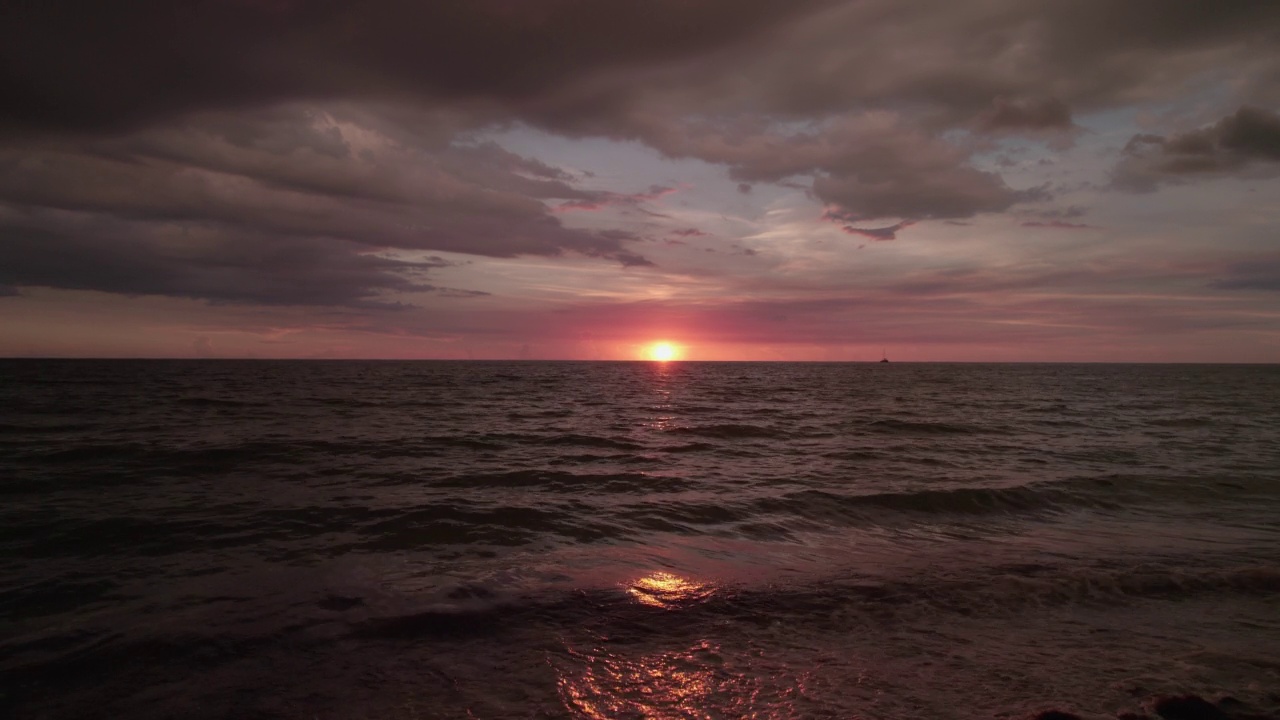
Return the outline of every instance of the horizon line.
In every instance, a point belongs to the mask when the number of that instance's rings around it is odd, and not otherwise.
[[[761,359],[742,360],[722,359],[675,359],[671,360],[631,359],[529,358],[417,358],[369,357],[365,358],[313,357],[290,358],[286,357],[198,357],[176,356],[0,356],[0,362],[13,361],[118,361],[126,362],[149,361],[216,362],[448,362],[570,363],[695,364],[701,363],[780,364],[910,364],[916,365],[937,364],[1098,365],[1210,365],[1273,366],[1280,365],[1280,361],[1151,361],[1129,360],[895,360],[885,363],[880,360],[783,360]]]

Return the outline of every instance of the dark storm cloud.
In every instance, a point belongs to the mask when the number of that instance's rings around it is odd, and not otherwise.
[[[1151,191],[1163,183],[1180,182],[1199,177],[1212,178],[1231,174],[1242,175],[1270,176],[1280,173],[1280,115],[1261,109],[1247,106],[1209,127],[1167,137],[1153,134],[1136,134],[1124,148],[1122,159],[1113,172],[1115,186],[1134,191]]]
[[[765,0],[578,0],[437,2],[326,0],[194,0],[182,4],[145,0],[122,6],[61,1],[13,4],[0,28],[0,89],[8,101],[1,119],[25,128],[112,128],[151,123],[195,109],[255,107],[295,99],[353,98],[452,106],[477,121],[519,118],[569,133],[647,137],[641,116],[730,115],[744,112],[786,118],[832,117],[878,107],[915,110],[933,127],[970,125],[1003,130],[1068,127],[1071,108],[1097,109],[1171,94],[1205,72],[1227,73],[1255,103],[1276,97],[1278,4],[1262,1],[1168,3],[1162,0],[991,0],[978,4],[936,0],[810,0],[782,3]]]
[[[985,131],[998,131],[1014,129],[1067,129],[1073,127],[1070,111],[1066,104],[1055,98],[1039,98],[1010,100],[999,96],[993,103],[993,107],[979,118],[979,128]]]
[[[103,138],[47,138],[0,146],[0,199],[7,217],[21,217],[27,232],[11,224],[0,228],[0,241],[10,244],[7,260],[15,282],[72,288],[230,300],[316,304],[328,297],[339,303],[362,302],[375,290],[423,290],[418,284],[400,282],[398,272],[409,267],[368,253],[389,250],[446,251],[496,257],[572,253],[612,259],[626,266],[645,265],[648,261],[623,246],[632,237],[620,231],[589,231],[567,228],[547,210],[544,200],[578,198],[588,202],[600,196],[571,186],[566,172],[488,143],[450,142],[451,127],[430,131],[431,115],[418,116],[417,132],[388,135],[366,115],[291,105],[235,114],[205,113],[153,128]],[[167,243],[182,246],[174,228],[202,230],[214,265],[218,252],[240,253],[244,244],[264,244],[260,270],[284,273],[280,295],[238,288],[236,275],[207,273],[197,258],[173,255],[172,264],[193,263],[189,273],[151,265],[149,257]],[[153,286],[112,278],[106,257],[97,260],[104,277],[95,285],[91,266],[76,268],[74,257],[116,254],[127,267],[134,254],[159,275]],[[132,246],[123,233],[109,234],[125,224],[152,241],[143,248]],[[271,264],[271,246],[298,261],[292,270]],[[68,256],[65,279],[60,282],[48,256]],[[65,215],[85,218],[71,227],[41,226]],[[301,248],[315,248],[318,261],[304,262]],[[45,230],[38,248],[22,239]],[[347,256],[352,274],[333,273]],[[300,275],[313,273],[314,289]]]
[[[3,119],[27,127],[118,128],[192,110],[247,106],[298,98],[417,96],[442,99],[532,99],[588,71],[672,61],[755,36],[818,3],[807,0],[780,4],[769,0],[710,0],[691,4],[682,0],[545,0],[476,0],[423,3],[409,0],[303,0],[272,2],[252,0],[193,0],[179,4],[161,0],[142,0],[121,5],[52,0],[9,4],[0,32],[0,90],[8,100]]]
[[[56,217],[0,219],[0,282],[20,286],[36,286],[99,291],[133,296],[154,295],[202,299],[220,303],[244,303],[274,305],[312,305],[393,308],[402,304],[380,297],[389,292],[430,292],[438,289],[420,281],[425,272],[444,263],[437,258],[418,262],[400,261],[361,252],[351,243],[335,239],[258,237],[238,233],[227,235],[203,227],[195,230],[60,214]]]
[[[1248,59],[1254,71],[1243,77],[1245,90],[1265,95],[1267,74],[1276,72],[1275,28],[1280,27],[1280,5],[1263,0],[1169,3],[1162,0],[992,0],[978,4],[935,0],[798,1],[748,0],[584,0],[417,2],[406,0],[194,0],[180,4],[157,0],[116,4],[53,1],[10,3],[0,30],[0,88],[7,100],[3,119],[29,128],[120,128],[198,109],[257,106],[291,99],[376,98],[501,105],[516,114],[570,127],[617,126],[618,116],[669,105],[674,109],[755,110],[797,116],[844,113],[876,104],[924,104],[956,121],[980,118],[991,127],[1062,125],[1069,106],[1100,107],[1170,91],[1204,68],[1209,53],[1221,70]]]
[[[1224,72],[1247,94],[1276,97],[1266,78],[1277,70],[1276,28],[1280,26],[1280,5],[1264,1],[1238,0],[1218,3],[1145,0],[1118,3],[1105,0],[995,0],[979,3],[958,3],[945,0],[871,0],[822,9],[780,32],[780,44],[747,60],[739,72],[758,79],[753,83],[737,83],[742,93],[764,98],[776,108],[802,115],[850,111],[867,105],[918,106],[938,124],[960,124],[977,118],[1003,127],[1065,125],[1069,108],[1092,110],[1181,92],[1187,79]]]
[[[825,202],[848,210],[851,215],[860,219],[899,217],[918,219],[944,219],[967,218],[981,212],[995,212],[1005,210],[1018,200],[1018,196],[996,176],[964,166],[955,166],[934,174],[916,173],[905,167],[894,168],[882,175],[863,173],[848,175],[823,175],[816,178],[813,185],[814,194]]]
[[[1280,2],[1170,3],[1164,0],[985,0],[979,4],[939,0],[703,0],[477,0],[422,3],[408,0],[141,0],[124,3],[9,2],[0,21],[0,191],[6,282],[241,301],[351,304],[421,287],[412,268],[377,253],[393,250],[445,251],[495,257],[576,253],[639,266],[650,262],[626,247],[634,236],[569,227],[547,208],[584,209],[645,202],[653,197],[588,190],[571,173],[482,140],[482,129],[523,122],[561,134],[641,141],[667,156],[721,164],[745,194],[753,183],[800,183],[845,222],[970,218],[1048,196],[1045,188],[1015,189],[970,162],[975,148],[951,131],[1031,135],[1072,129],[1072,114],[1176,97],[1193,81],[1229,79],[1240,100],[1268,108],[1280,99]],[[1147,190],[1172,179],[1270,169],[1277,163],[1275,114],[1248,108],[1210,128],[1167,138],[1136,138],[1115,176],[1120,186]],[[205,233],[201,250],[184,249],[175,227]],[[277,271],[288,279],[278,297],[262,280]],[[72,227],[49,220],[59,212],[86,219]],[[214,272],[226,256],[247,275]],[[274,251],[296,259],[293,270],[276,263]],[[102,279],[76,257],[94,258]]]

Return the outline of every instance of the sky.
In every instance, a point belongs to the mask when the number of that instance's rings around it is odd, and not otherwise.
[[[644,359],[663,341],[679,359],[953,361],[1280,362],[1280,3],[1269,0],[445,0],[140,0],[124,3],[8,2],[0,15],[0,356],[535,359]]]

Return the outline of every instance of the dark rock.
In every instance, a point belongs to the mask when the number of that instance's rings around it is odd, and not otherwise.
[[[1033,717],[1033,720],[1082,720],[1078,715],[1058,710],[1046,710]]]
[[[1155,702],[1154,709],[1158,715],[1166,720],[1227,720],[1228,716],[1220,709],[1212,703],[1197,695],[1184,695],[1186,696],[1164,697],[1159,699]]]
[[[1150,716],[1141,713],[1125,712],[1118,715],[1118,720],[1151,720]]]

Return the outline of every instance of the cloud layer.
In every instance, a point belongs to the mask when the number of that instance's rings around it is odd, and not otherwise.
[[[418,116],[417,134],[382,131],[382,118],[358,112],[324,112],[300,105],[261,110],[184,116],[180,122],[112,136],[53,138],[34,143],[16,143],[0,150],[0,210],[5,238],[3,279],[11,283],[141,294],[157,293],[224,301],[364,302],[383,291],[419,291],[431,287],[404,277],[431,267],[431,263],[387,259],[386,251],[439,251],[497,257],[575,253],[636,265],[647,261],[624,246],[628,233],[569,229],[549,211],[544,201],[604,202],[607,194],[578,189],[564,172],[488,143],[461,143],[431,115]],[[132,284],[117,273],[93,273],[92,267],[134,267]],[[286,274],[273,290],[249,291],[277,273]]]
[[[1232,175],[1251,177],[1269,177],[1280,173],[1280,115],[1259,108],[1246,106],[1209,127],[1189,131],[1166,137],[1152,134],[1136,134],[1124,148],[1124,156],[1114,172],[1116,186],[1135,191],[1152,191],[1161,184]]]
[[[1107,263],[1127,236],[1183,238],[1177,221],[1156,228],[1161,212],[1116,208],[1190,185],[1235,179],[1265,182],[1280,175],[1280,9],[1275,2],[1170,3],[1163,0],[792,0],[478,0],[424,3],[408,0],[206,0],[87,4],[54,0],[15,4],[0,31],[0,303],[15,303],[31,288],[198,300],[221,306],[331,308],[404,315],[441,301],[590,292],[617,302],[609,283],[580,279],[644,274],[653,294],[700,291],[747,308],[762,275],[784,277],[792,294],[778,303],[832,303],[826,268],[852,266],[847,251],[921,245],[882,271],[913,278],[955,259],[941,243],[990,233],[970,252],[997,268],[1026,252],[1009,238],[1078,243],[1053,262]],[[1239,243],[1208,258],[1188,240],[1176,250],[1204,272],[1197,287],[1225,293],[1275,291],[1265,236],[1275,221],[1261,209],[1230,228]],[[597,148],[601,161],[547,141],[518,149],[520,136]],[[1076,221],[1092,203],[1111,214]],[[1192,281],[1169,276],[1167,290]]]

